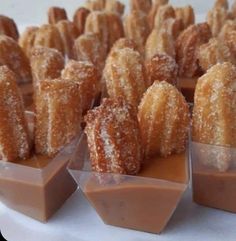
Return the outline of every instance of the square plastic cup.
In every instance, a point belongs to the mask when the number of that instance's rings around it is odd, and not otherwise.
[[[46,222],[63,204],[77,188],[77,184],[68,172],[67,167],[69,161],[78,141],[78,138],[62,149],[54,158],[44,157],[42,162],[42,157],[33,157],[29,160],[17,163],[7,162],[0,160],[0,201],[10,208],[42,222]],[[29,121],[29,126],[32,132],[33,126],[31,121],[35,116],[31,113],[27,113],[27,118]],[[28,165],[27,166],[27,162],[32,164]]]
[[[193,200],[197,203],[209,207],[223,210],[232,212],[236,213],[236,148],[223,147],[221,146],[203,144],[195,142],[191,142],[191,147],[192,172],[193,188]]]
[[[175,210],[188,185],[189,178],[188,167],[188,155],[182,154],[182,166],[179,168],[172,168],[172,173],[169,174],[169,180],[146,177],[145,175],[141,176],[133,176],[117,174],[99,173],[91,171],[90,162],[88,156],[87,144],[85,135],[82,135],[74,156],[69,165],[69,170],[81,189],[86,198],[102,219],[104,223],[115,226],[153,233],[159,233],[164,229]],[[174,172],[181,172],[182,177],[177,181],[174,176]],[[160,164],[166,165],[164,161]]]

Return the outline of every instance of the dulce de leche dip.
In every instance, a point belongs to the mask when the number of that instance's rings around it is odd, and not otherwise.
[[[188,166],[185,153],[181,154],[172,155],[166,158],[156,158],[149,161],[142,169],[138,176],[128,176],[116,174],[99,174],[95,173],[91,174],[82,187],[84,193],[105,223],[112,225],[138,230],[155,233],[161,232],[172,215],[187,185],[188,179]]]
[[[43,222],[48,220],[62,205],[76,189],[78,187],[66,169],[68,158],[62,155],[58,156],[53,159],[45,156],[35,156],[26,160],[21,160],[16,163],[0,161],[0,200],[9,207],[26,215]]]
[[[219,209],[232,212],[236,212],[236,170],[235,166],[232,166],[228,169],[224,171],[220,171],[215,167],[211,165],[206,165],[203,158],[198,159],[196,155],[192,157],[193,167],[193,198],[194,202],[205,206]]]

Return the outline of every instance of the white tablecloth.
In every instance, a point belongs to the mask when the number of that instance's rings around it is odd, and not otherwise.
[[[54,216],[47,224],[42,224],[14,211],[8,209],[0,204],[0,228],[5,238],[9,241],[95,241],[184,241],[236,241],[236,215],[226,212],[203,207],[191,202],[191,194],[190,189],[185,195],[165,230],[161,235],[157,235],[134,231],[105,225],[90,206],[79,190],[78,190]]]

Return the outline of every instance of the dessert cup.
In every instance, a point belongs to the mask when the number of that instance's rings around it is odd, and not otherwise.
[[[138,176],[106,173],[99,173],[91,171],[90,162],[88,156],[87,143],[85,134],[82,134],[81,139],[79,143],[68,167],[70,172],[78,184],[86,198],[100,216],[104,223],[115,226],[153,233],[159,233],[164,229],[175,210],[188,185],[189,178],[188,171],[188,158],[186,153],[171,156],[167,158],[157,158],[146,165],[147,167],[142,170]]]
[[[21,160],[17,162],[10,162],[0,161],[0,201],[10,208],[42,222],[46,222],[63,204],[77,188],[76,183],[70,175],[67,169],[67,165],[71,155],[76,145],[77,138],[74,141],[65,147],[54,157],[38,156],[33,156],[27,160]],[[33,126],[33,113],[27,113],[26,115],[29,122],[29,127],[32,132]]]
[[[193,200],[198,204],[213,208],[219,209],[236,213],[236,194],[235,190],[236,184],[236,148],[224,147],[220,146],[203,144],[195,142],[191,142],[191,147],[192,172],[193,192]]]

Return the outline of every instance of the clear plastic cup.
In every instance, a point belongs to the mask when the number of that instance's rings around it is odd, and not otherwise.
[[[179,203],[183,194],[187,187],[189,179],[188,170],[188,155],[182,154],[184,166],[182,166],[182,170],[173,169],[173,173],[179,171],[183,174],[181,180],[177,181],[175,179],[170,173],[170,180],[160,179],[141,176],[133,176],[117,174],[102,173],[92,172],[91,170],[86,141],[86,136],[82,135],[75,154],[71,160],[69,167],[69,171],[77,182],[82,191],[89,202],[94,208],[101,218],[106,224],[153,233],[159,233],[164,229]]]
[[[43,222],[47,221],[63,204],[77,188],[77,184],[68,172],[67,167],[69,161],[78,141],[78,138],[64,148],[53,158],[43,157],[43,162],[41,157],[35,156],[30,159],[32,165],[28,166],[26,161],[17,163],[0,161],[0,199],[6,206],[33,218]],[[33,124],[34,114],[28,112],[26,115],[31,132],[33,132]]]
[[[198,204],[210,207],[232,212],[236,212],[236,148],[232,148],[220,146],[203,144],[195,142],[191,142],[191,147],[192,172],[193,190],[193,200]]]

